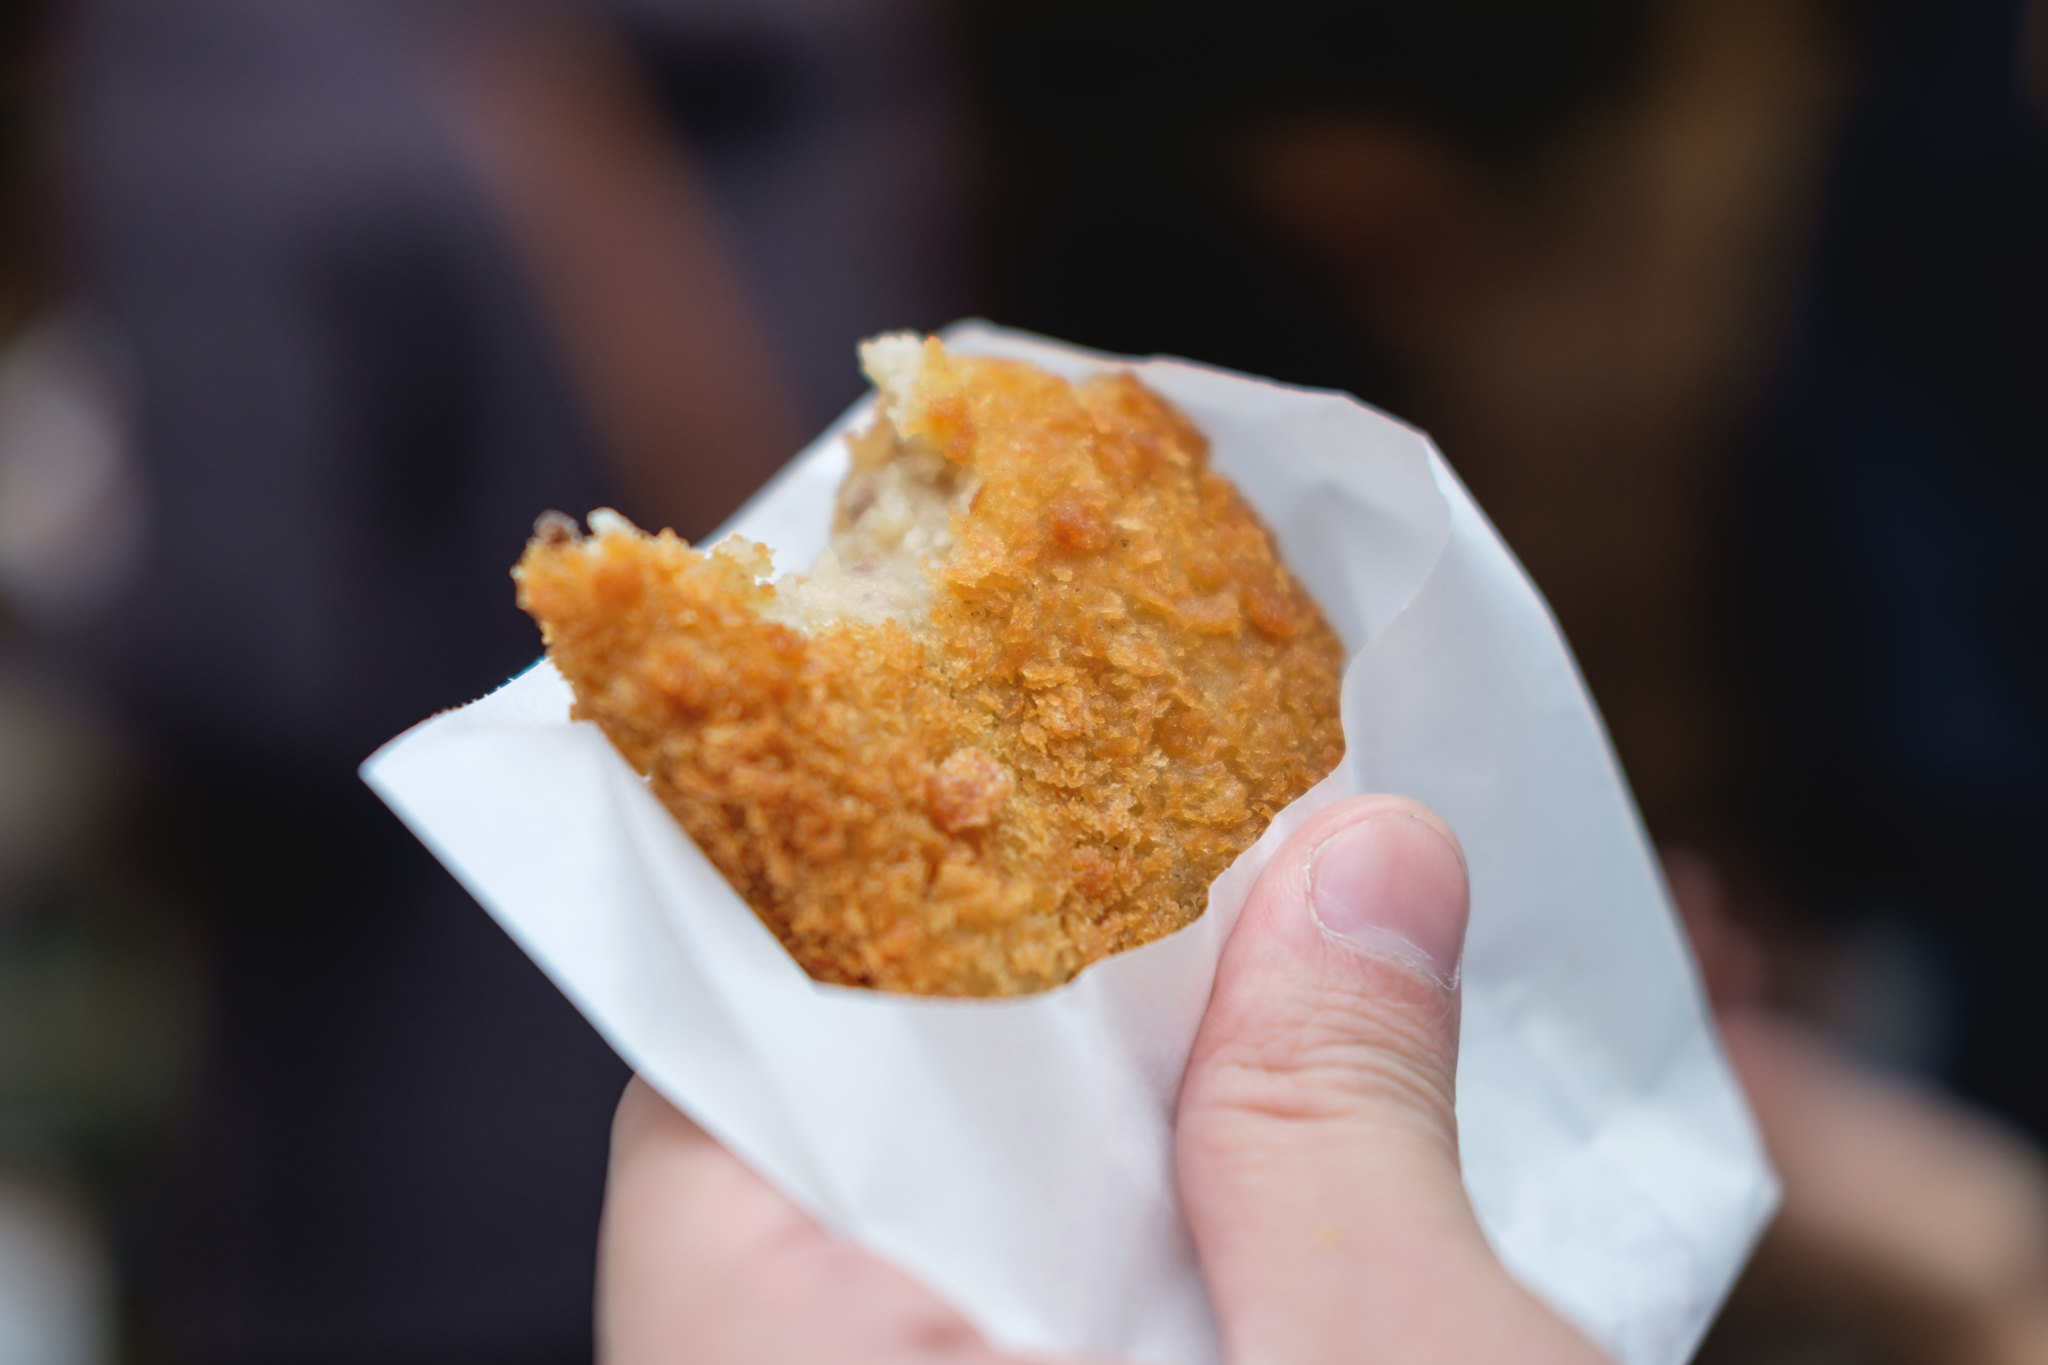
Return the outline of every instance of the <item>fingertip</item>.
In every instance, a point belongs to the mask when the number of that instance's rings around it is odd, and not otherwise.
[[[1410,801],[1366,807],[1357,818],[1332,830],[1311,852],[1306,887],[1308,912],[1323,932],[1356,949],[1395,960],[1449,990],[1456,987],[1468,916],[1467,872],[1461,849],[1446,825],[1434,813]]]
[[[1399,818],[1417,822],[1437,835],[1449,849],[1462,873],[1468,867],[1461,842],[1448,822],[1430,806],[1411,798],[1391,793],[1370,793],[1344,798],[1319,811],[1290,838],[1290,845],[1312,850],[1342,828],[1380,819]]]
[[[1436,994],[1455,993],[1468,917],[1468,872],[1463,848],[1446,821],[1432,809],[1411,799],[1390,795],[1366,795],[1343,800],[1316,814],[1289,838],[1261,875],[1226,952],[1222,970],[1225,981],[1241,973],[1274,971],[1289,956],[1299,964],[1316,963],[1331,944],[1346,950],[1339,957],[1363,957],[1394,965],[1430,984]],[[1342,972],[1342,962],[1325,965]]]
[[[637,1074],[630,1075],[615,1108],[614,1121],[615,1126],[632,1121],[639,1115],[651,1099],[659,1099],[658,1094]]]
[[[674,1147],[686,1144],[702,1136],[702,1130],[638,1074],[630,1078],[615,1109],[612,1126],[610,1149],[614,1162],[631,1152],[654,1146]]]
[[[614,1151],[630,1142],[659,1116],[655,1107],[666,1102],[637,1074],[633,1074],[623,1089],[613,1115],[611,1137]]]

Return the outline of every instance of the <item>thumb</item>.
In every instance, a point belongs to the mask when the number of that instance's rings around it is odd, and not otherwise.
[[[1215,989],[1190,1061],[1181,1096],[1177,1155],[1183,1200],[1231,1359],[1244,1362],[1345,1360],[1592,1360],[1592,1350],[1508,1277],[1486,1243],[1461,1182],[1453,1101],[1458,1022],[1458,973],[1467,918],[1467,871],[1456,839],[1433,811],[1399,798],[1366,796],[1322,811],[1284,845],[1260,877],[1220,962]]]

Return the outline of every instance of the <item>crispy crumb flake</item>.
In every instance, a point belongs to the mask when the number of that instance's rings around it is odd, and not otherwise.
[[[1008,798],[1015,784],[1009,771],[983,751],[971,747],[958,750],[935,770],[928,788],[927,807],[935,825],[948,835],[986,828]]]

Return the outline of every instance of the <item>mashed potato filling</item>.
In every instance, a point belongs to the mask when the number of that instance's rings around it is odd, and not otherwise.
[[[954,551],[953,516],[967,511],[982,482],[972,472],[898,432],[894,418],[917,401],[924,351],[920,338],[907,334],[881,337],[862,347],[863,367],[884,396],[873,424],[850,438],[852,465],[839,493],[830,541],[808,572],[783,574],[775,584],[776,596],[763,611],[769,618],[809,632],[836,622],[878,623],[889,618],[915,630],[928,624],[933,598],[933,575]]]

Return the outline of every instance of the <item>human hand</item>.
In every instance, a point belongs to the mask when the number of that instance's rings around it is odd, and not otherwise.
[[[1509,1277],[1485,1241],[1461,1183],[1452,1099],[1467,888],[1462,855],[1448,829],[1427,809],[1392,797],[1363,797],[1321,811],[1281,847],[1261,877],[1227,946],[1182,1087],[1177,1153],[1181,1194],[1230,1360],[1245,1365],[1486,1361],[1509,1365],[1595,1365],[1595,1349]],[[619,1106],[601,1239],[597,1317],[599,1356],[610,1365],[682,1361],[811,1362],[993,1365],[1004,1360],[964,1318],[903,1272],[826,1232],[636,1079]]]
[[[1781,1013],[1748,1006],[1722,1012],[1723,1036],[1783,1185],[1782,1207],[1742,1285],[1733,1311],[1751,1327],[1768,1321],[1829,1323],[1898,1365],[2037,1365],[2048,1360],[2048,1159],[2019,1135],[1921,1082],[1875,1071],[1855,1061],[1814,1028]]]
[[[1772,1001],[1782,984],[1814,976],[1811,964],[1787,958],[1744,924],[1764,917],[1755,905],[1741,907],[1715,862],[1695,850],[1671,847],[1663,856],[1674,899],[1691,939],[1727,1050],[1782,1183],[1782,1204],[1730,1306],[1730,1352],[1741,1354],[1743,1333],[1797,1337],[1819,1325],[1846,1339],[1847,1351],[1911,1365],[2035,1365],[2048,1360],[2048,1156],[2023,1137],[1923,1081],[1878,1070],[1852,1056],[1821,1029]]]

